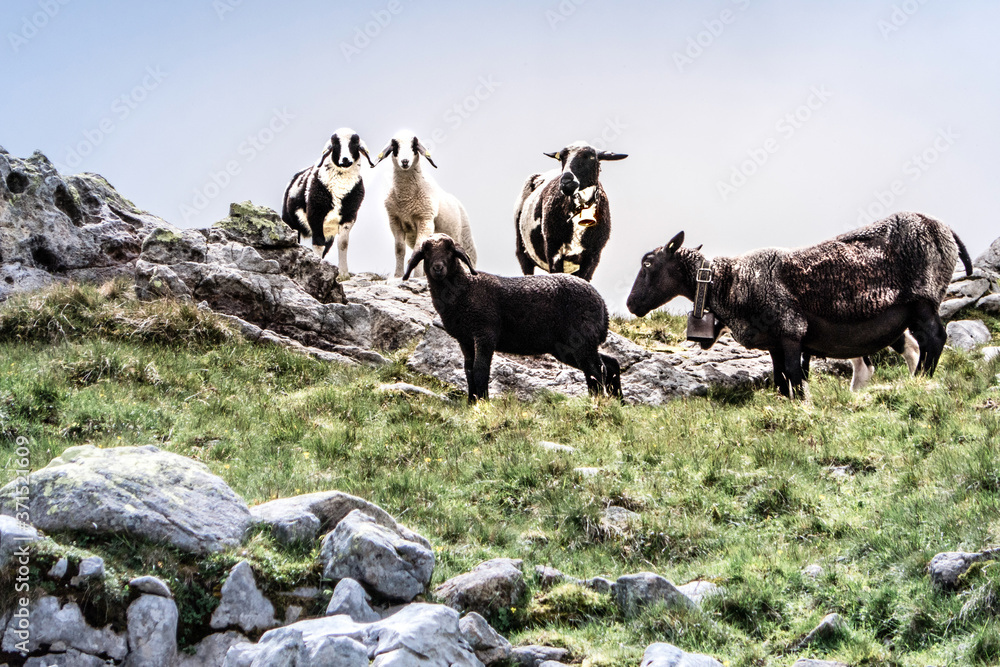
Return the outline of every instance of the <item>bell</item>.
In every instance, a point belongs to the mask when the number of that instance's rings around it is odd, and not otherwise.
[[[687,340],[697,342],[714,342],[716,336],[715,329],[715,317],[711,312],[705,311],[702,317],[695,317],[693,312],[689,314],[687,324]]]

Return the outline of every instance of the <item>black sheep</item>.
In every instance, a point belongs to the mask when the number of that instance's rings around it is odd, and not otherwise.
[[[607,391],[621,400],[620,366],[613,357],[599,353],[598,348],[606,340],[608,329],[607,307],[599,294],[587,281],[563,274],[525,277],[502,277],[476,271],[464,250],[445,234],[434,234],[413,252],[403,277],[407,281],[412,270],[423,260],[433,303],[442,320],[445,330],[458,341],[463,353],[470,402],[487,398],[492,356],[496,351],[524,355],[552,354],[557,360],[583,371],[591,395]]]
[[[711,279],[707,299],[708,309],[731,330],[734,338],[747,348],[769,350],[773,362],[775,383],[784,395],[803,394],[802,354],[835,358],[865,357],[898,342],[908,328],[920,347],[917,370],[932,376],[947,338],[938,310],[960,257],[971,276],[972,266],[967,250],[951,229],[936,219],[917,213],[900,213],[811,247],[792,250],[771,248],[754,251],[738,257],[718,257],[711,261]],[[708,262],[697,249],[682,248],[683,231],[664,246],[647,253],[627,301],[628,310],[640,317],[679,295],[694,299],[697,273]]]

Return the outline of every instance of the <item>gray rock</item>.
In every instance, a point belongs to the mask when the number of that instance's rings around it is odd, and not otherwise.
[[[29,478],[33,490],[28,505],[38,528],[47,532],[71,530],[94,534],[123,533],[157,542],[165,542],[185,552],[202,554],[219,551],[240,544],[251,521],[249,511],[244,501],[202,463],[148,446],[101,449],[86,445],[69,448],[43,468],[31,474]],[[16,505],[16,489],[12,483],[0,490],[0,513],[12,513]]]
[[[597,476],[601,473],[602,469],[597,467],[578,467],[573,469],[573,472],[584,478],[589,478]]]
[[[558,662],[566,659],[569,655],[569,650],[562,648],[531,645],[527,646],[521,646],[512,648],[511,655],[511,659],[518,665],[522,667],[537,667],[542,663],[546,661],[554,661]]]
[[[703,600],[711,596],[720,594],[724,592],[722,588],[711,582],[696,580],[677,587],[677,589],[691,600],[695,604],[700,606]]]
[[[956,348],[968,351],[979,345],[990,342],[992,338],[990,331],[981,320],[950,321],[947,326],[948,343]]]
[[[958,297],[978,299],[988,293],[991,287],[991,283],[989,279],[985,278],[970,278],[963,280],[952,282],[947,289],[946,294],[946,299]]]
[[[246,561],[242,561],[233,567],[222,587],[220,603],[211,616],[210,625],[213,629],[225,629],[235,625],[248,633],[275,627],[278,623],[276,619],[274,606],[258,589],[250,564]]]
[[[992,346],[980,348],[985,361],[990,361],[999,355],[1000,355],[1000,347]]]
[[[928,570],[932,584],[942,588],[952,588],[957,585],[959,577],[966,572],[973,563],[982,559],[982,554],[978,553],[954,552],[944,552],[934,556],[928,565]]]
[[[128,651],[126,634],[114,632],[110,625],[100,629],[93,628],[88,625],[78,605],[74,601],[61,605],[57,597],[45,596],[33,602],[29,609],[31,621],[31,631],[28,638],[20,637],[13,623],[9,624],[0,643],[0,651],[15,652],[15,647],[25,641],[29,654],[47,645],[50,651],[61,651],[71,649],[93,655],[107,655],[119,662],[124,659]]]
[[[824,640],[833,638],[845,632],[848,626],[845,619],[840,615],[836,613],[832,613],[825,616],[815,628],[811,631],[801,640],[800,645],[805,646],[813,643],[818,640]]]
[[[655,603],[662,602],[669,607],[695,607],[694,603],[667,579],[649,572],[635,574],[619,577],[611,588],[611,592],[620,610],[627,616],[632,615],[642,607]]]
[[[547,589],[558,584],[566,582],[581,583],[580,581],[566,575],[557,569],[541,565],[536,565],[534,569],[536,579],[542,589]]]
[[[599,526],[606,534],[620,536],[629,533],[635,524],[640,518],[639,514],[622,507],[614,506],[609,506],[601,511],[599,521]]]
[[[640,667],[722,667],[722,663],[712,657],[702,654],[687,653],[669,643],[655,643],[646,648]]]
[[[401,382],[380,385],[377,389],[378,392],[385,393],[400,393],[412,395],[418,395],[425,396],[445,401],[449,400],[446,396],[439,394],[428,389],[407,383]]]
[[[370,603],[371,598],[358,582],[348,577],[340,581],[335,588],[331,599],[326,611],[327,616],[342,614],[349,616],[356,623],[368,623],[380,620],[381,616],[371,608]]]
[[[205,236],[193,230],[178,230],[170,226],[154,228],[143,240],[140,253],[149,261],[161,264],[170,264],[182,262],[194,262],[201,263],[205,262],[208,254],[208,247]]]
[[[614,582],[611,581],[603,577],[598,576],[598,577],[589,578],[583,582],[583,585],[588,588],[602,594],[606,594],[610,593]]]
[[[977,307],[990,314],[1000,314],[1000,294],[990,294],[980,299],[976,304]]]
[[[269,524],[273,535],[281,542],[312,541],[319,534],[333,530],[341,520],[354,510],[359,510],[387,528],[397,533],[407,540],[430,548],[430,542],[425,538],[397,523],[386,511],[374,504],[357,497],[337,491],[313,493],[275,500],[254,507],[249,510],[255,522]],[[311,526],[316,526],[316,530],[311,532]]]
[[[34,527],[22,523],[13,517],[0,514],[0,570],[4,569],[12,560],[16,560],[27,544],[41,539]]]
[[[128,584],[130,588],[146,594],[156,595],[161,597],[172,598],[173,596],[169,586],[162,580],[153,576],[142,576],[132,579]]]
[[[298,234],[282,221],[278,213],[266,207],[256,206],[251,201],[230,204],[229,216],[216,223],[214,229],[219,230],[226,238],[244,245],[262,249],[287,248],[299,248]]]
[[[980,255],[974,261],[974,266],[984,268],[1000,273],[1000,237],[991,244],[989,248]]]
[[[261,651],[261,647],[254,643],[246,642],[234,644],[227,650],[223,663],[223,667],[251,667],[254,660]]]
[[[50,569],[47,574],[51,579],[61,580],[67,574],[68,568],[68,559],[65,557],[61,557]]]
[[[525,593],[527,588],[522,571],[523,561],[519,559],[498,558],[481,563],[468,572],[452,578],[444,582],[435,589],[434,594],[446,604],[459,611],[473,611],[486,615],[499,609],[517,605]]]
[[[433,552],[425,545],[404,538],[400,533],[381,524],[360,510],[354,510],[341,520],[333,531],[323,539],[320,557],[324,567],[323,578],[336,580],[352,578],[391,600],[409,601],[424,592],[433,572],[434,564]]]
[[[566,664],[558,661],[551,660],[547,660],[539,663],[538,667],[569,667]]]
[[[107,662],[95,656],[74,649],[70,649],[64,652],[52,653],[42,656],[28,658],[24,663],[24,667],[105,667]]]
[[[223,633],[215,633],[207,636],[195,646],[193,654],[179,653],[177,661],[177,667],[217,667],[223,664],[228,650],[235,645],[249,642],[245,636],[235,631],[228,631]]]
[[[802,570],[803,574],[813,579],[818,578],[824,574],[824,570],[823,567],[817,564],[812,564],[807,566]]]
[[[482,616],[474,612],[469,612],[459,622],[460,630],[480,661],[488,666],[508,660],[511,654],[511,644],[494,630]]]
[[[969,297],[958,297],[943,301],[939,307],[939,315],[942,319],[947,320],[955,316],[960,310],[977,302],[977,298]]]
[[[851,667],[845,663],[835,661],[831,661],[810,659],[799,659],[794,663],[792,667]]]
[[[72,577],[70,583],[74,587],[89,582],[103,579],[105,572],[105,567],[103,559],[97,556],[91,556],[81,560],[78,567],[78,574]]]
[[[560,453],[574,453],[577,451],[574,447],[553,442],[545,441],[539,441],[538,446],[546,451]]]
[[[127,611],[127,620],[129,653],[125,663],[125,667],[174,667],[177,656],[177,640],[178,609],[172,599],[156,595],[142,595],[130,605]]]

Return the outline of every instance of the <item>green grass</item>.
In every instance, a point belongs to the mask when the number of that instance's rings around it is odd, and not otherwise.
[[[1000,563],[974,567],[957,592],[934,592],[923,568],[939,550],[975,550],[1000,543],[1000,420],[997,363],[949,350],[933,380],[909,378],[897,354],[881,355],[871,389],[851,395],[843,378],[814,375],[811,403],[790,402],[765,389],[678,401],[661,408],[622,406],[610,400],[570,399],[551,393],[529,404],[505,397],[468,407],[463,393],[407,370],[404,351],[379,370],[326,365],[277,348],[248,343],[214,316],[174,302],[137,303],[125,282],[100,288],[63,286],[0,306],[0,453],[9,454],[18,435],[29,438],[34,468],[41,467],[67,447],[86,443],[104,447],[151,444],[204,462],[250,502],[334,488],[371,500],[432,541],[437,556],[434,585],[490,557],[523,557],[531,584],[525,602],[490,619],[514,642],[567,646],[575,659],[593,667],[636,665],[645,646],[657,640],[713,655],[733,666],[789,665],[798,657],[834,658],[853,665],[996,664],[1000,649]],[[169,582],[181,606],[181,640],[186,645],[202,636],[226,571],[243,557],[251,561],[262,585],[271,593],[320,582],[314,552],[283,549],[261,531],[240,549],[201,560],[129,539],[61,535],[39,547],[36,569],[43,573],[62,553],[77,559],[96,552],[108,561],[109,581],[89,595],[88,612],[118,623],[130,596],[123,586],[135,574],[155,573]],[[694,613],[651,608],[632,619],[622,618],[608,597],[568,585],[543,592],[529,573],[539,563],[581,578],[654,571],[679,584],[706,577],[726,590]],[[615,328],[644,343],[676,344],[683,328],[676,318],[659,314],[650,322],[615,321]],[[799,642],[825,614],[836,611],[846,618],[851,629],[839,638],[802,648]],[[608,505],[624,506],[642,515],[630,531],[613,535],[600,526],[600,511]],[[403,380],[446,392],[454,401],[378,393],[378,384]],[[542,439],[574,446],[575,454],[546,452],[535,444]],[[813,562],[825,568],[817,580],[801,574]],[[578,474],[577,467],[600,467],[595,477]]]

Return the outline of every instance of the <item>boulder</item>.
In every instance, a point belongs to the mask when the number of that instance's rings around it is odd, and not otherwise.
[[[127,612],[127,620],[129,653],[124,667],[175,667],[177,656],[177,640],[178,608],[172,599],[156,595],[142,595],[129,606]]]
[[[988,269],[996,272],[1000,272],[1000,237],[991,244],[989,248],[980,255],[973,261],[976,267]]]
[[[825,616],[816,627],[807,634],[800,642],[800,646],[805,646],[821,640],[826,640],[831,639],[846,632],[848,628],[846,620],[840,615],[836,613],[832,613]]]
[[[177,667],[218,667],[224,663],[226,654],[230,648],[238,644],[249,642],[245,636],[235,631],[227,631],[223,633],[215,633],[207,636],[194,647],[194,653],[179,653],[177,661]]]
[[[459,622],[460,630],[480,661],[488,666],[507,661],[510,657],[512,648],[509,642],[495,631],[482,616],[475,612],[469,612]]]
[[[528,645],[511,648],[511,660],[517,665],[521,667],[537,667],[542,663],[548,661],[560,662],[569,656],[569,651],[563,648],[533,645]]]
[[[670,607],[683,607],[692,608],[696,606],[690,599],[668,580],[654,573],[646,572],[619,577],[610,589],[619,608],[626,616],[633,615],[642,607],[661,602]]]
[[[65,577],[68,571],[68,559],[65,557],[61,557],[57,561],[50,569],[47,574],[50,579],[60,580]]]
[[[380,523],[361,510],[353,510],[337,524],[336,528],[323,539],[320,556],[324,578],[335,580],[353,578],[388,599],[408,602],[425,591],[433,572],[434,564],[433,552],[424,544],[409,540],[397,531]]]
[[[603,509],[600,514],[599,521],[599,527],[608,535],[620,536],[629,533],[633,527],[640,519],[640,515],[637,513],[622,507],[616,506],[610,506]]]
[[[459,611],[474,611],[480,614],[487,615],[500,609],[516,606],[524,595],[527,589],[522,570],[523,561],[516,559],[498,558],[481,563],[468,572],[449,579],[437,587],[434,592],[435,596],[451,607]]]
[[[340,581],[335,588],[331,599],[325,613],[329,616],[341,614],[346,615],[358,623],[370,623],[380,620],[381,616],[370,607],[371,598],[358,582],[348,577]]]
[[[222,587],[220,603],[211,616],[210,625],[213,629],[225,629],[235,626],[248,633],[272,628],[278,625],[273,604],[257,588],[255,579],[250,564],[246,561],[242,561],[233,567]]]
[[[687,653],[673,645],[665,643],[655,643],[646,648],[640,667],[722,667],[722,663],[708,655],[691,653]]]
[[[98,581],[104,579],[105,567],[103,559],[97,556],[91,556],[81,560],[78,566],[78,574],[72,577],[70,583],[73,587],[93,581]]]
[[[42,539],[34,527],[22,523],[13,517],[0,514],[0,571],[5,568],[27,544]]]
[[[153,576],[142,576],[132,579],[128,584],[130,588],[145,594],[157,595],[163,597],[172,598],[173,596],[167,584],[162,580]]]
[[[943,301],[939,307],[939,316],[944,320],[948,320],[955,316],[959,311],[966,307],[976,303],[977,298],[969,297],[958,297]]]
[[[90,445],[69,448],[43,468],[31,474],[32,493],[28,503],[30,512],[39,529],[49,532],[67,530],[95,534],[125,533],[133,537],[169,544],[185,552],[203,554],[220,551],[240,544],[252,520],[246,503],[202,463],[149,446],[100,449]],[[16,507],[16,488],[13,483],[0,490],[0,514],[12,514]]]
[[[948,337],[948,343],[956,348],[968,351],[979,345],[987,343],[993,339],[989,330],[981,320],[963,320],[949,322],[946,328]]]
[[[15,647],[24,643],[29,653],[37,651],[44,646],[48,646],[50,651],[74,649],[83,653],[99,656],[106,655],[118,661],[124,660],[128,651],[126,635],[114,631],[110,625],[96,630],[88,625],[78,605],[74,602],[61,603],[57,597],[45,596],[33,602],[30,607],[31,631],[28,638],[19,637],[13,623],[8,626],[0,644],[0,651],[15,652]]]
[[[70,649],[64,652],[52,653],[43,656],[31,657],[24,662],[24,667],[105,667],[108,663],[100,658],[74,649]]]
[[[696,580],[677,587],[677,589],[695,604],[700,606],[703,600],[711,596],[723,593],[723,589],[715,584],[707,581]]]
[[[825,571],[823,567],[817,564],[811,564],[802,569],[802,573],[806,576],[812,579],[816,579],[823,575]]]
[[[949,589],[957,586],[959,577],[966,572],[973,563],[983,559],[983,554],[979,553],[955,552],[943,552],[934,556],[927,567],[932,584],[940,588]]]

